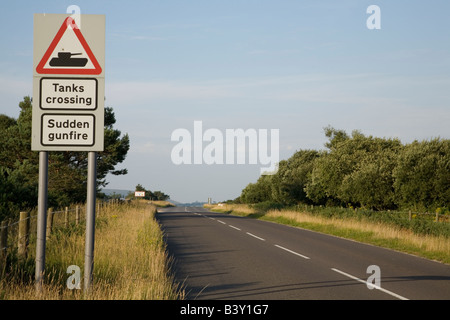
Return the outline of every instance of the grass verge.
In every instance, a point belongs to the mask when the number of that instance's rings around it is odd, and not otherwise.
[[[96,219],[93,283],[90,290],[87,294],[82,290],[68,289],[66,282],[69,276],[66,269],[72,265],[80,267],[83,280],[84,259],[85,229],[84,224],[62,229],[55,230],[47,241],[45,275],[44,285],[41,292],[36,292],[34,282],[34,261],[35,245],[30,245],[30,256],[24,261],[14,260],[14,254],[9,255],[7,265],[3,272],[0,282],[0,299],[23,300],[28,299],[75,300],[79,299],[94,300],[139,300],[143,299],[160,300],[184,299],[184,292],[177,287],[170,273],[170,262],[165,249],[162,232],[154,217],[156,210],[155,206],[136,202],[129,204],[123,204],[102,210]]]
[[[259,211],[251,206],[243,205],[224,204],[220,206],[214,205],[205,205],[213,211],[254,218],[302,228],[358,241],[408,253],[449,264],[450,262],[450,238],[443,236],[425,235],[417,234],[410,230],[384,223],[370,221],[364,218],[357,219],[353,218],[348,218],[326,217],[307,212],[296,211],[292,210],[269,210],[266,212]]]

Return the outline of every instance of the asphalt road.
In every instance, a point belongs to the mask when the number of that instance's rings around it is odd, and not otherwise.
[[[253,219],[210,212],[204,208],[186,207],[161,208],[156,216],[163,229],[169,253],[174,259],[173,269],[175,273],[176,280],[184,285],[188,299],[202,299],[215,300],[219,299],[274,300],[389,300],[408,299],[433,300],[450,299],[450,266],[414,256],[378,247],[306,230]]]

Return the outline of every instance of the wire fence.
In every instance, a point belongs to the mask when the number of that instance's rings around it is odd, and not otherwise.
[[[37,220],[38,216],[37,209],[32,210],[20,212],[19,220],[15,221],[11,219],[6,219],[1,222],[0,229],[0,262],[4,262],[9,253],[17,251],[17,258],[28,258],[29,243],[35,240],[37,236]],[[83,224],[86,219],[86,206],[83,204],[77,204],[57,209],[49,208],[46,214],[46,238],[48,239],[55,230]],[[118,204],[118,199],[113,199],[103,202],[97,201],[96,215],[99,216],[107,206],[113,206]]]

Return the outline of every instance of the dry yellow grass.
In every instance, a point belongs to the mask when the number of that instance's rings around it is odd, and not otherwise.
[[[244,204],[205,204],[204,207],[215,211],[220,212],[232,213],[238,215],[248,215],[256,213],[256,210],[255,210],[248,205]]]
[[[84,299],[119,300],[130,299],[135,300],[146,299],[159,300],[180,299],[184,297],[183,291],[178,289],[170,274],[168,257],[162,238],[162,233],[157,223],[154,219],[155,206],[136,203],[131,205],[121,205],[103,210],[97,218],[97,223],[95,239],[93,283],[88,295],[81,290],[67,288],[66,283],[68,276],[66,270],[69,265],[78,265],[81,269],[81,278],[83,278],[84,260],[84,233],[75,232],[58,236],[53,234],[47,243],[46,271],[47,277],[41,292],[36,292],[33,282],[28,280],[28,284],[13,278],[8,281],[0,281],[0,299]]]
[[[176,205],[173,204],[169,201],[155,200],[157,201],[153,200],[155,201],[151,201],[152,204],[158,207],[172,207]]]
[[[390,240],[400,240],[420,248],[425,251],[431,251],[442,252],[450,256],[450,239],[444,237],[440,237],[416,234],[409,230],[401,229],[397,227],[384,224],[365,221],[361,221],[353,219],[346,219],[326,218],[318,216],[315,216],[309,213],[285,210],[272,210],[266,213],[265,217],[275,219],[281,217],[295,221],[299,223],[309,223],[334,226],[336,228],[354,230],[359,232],[372,233],[372,237]]]

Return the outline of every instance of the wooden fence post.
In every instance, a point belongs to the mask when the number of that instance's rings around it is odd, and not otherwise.
[[[75,219],[76,225],[79,225],[80,219],[80,207],[78,204],[75,209]]]
[[[0,237],[0,262],[6,261],[7,251],[7,245],[8,231],[9,219],[5,219],[5,220],[1,222]]]
[[[48,240],[52,231],[53,221],[54,212],[53,214],[53,208],[48,208],[47,219],[47,224],[46,239]]]
[[[30,227],[30,213],[28,212],[20,212],[19,228],[18,237],[18,256],[21,258],[26,259],[27,255],[29,239]]]
[[[65,207],[65,228],[68,228],[69,224],[69,208],[67,207]]]

